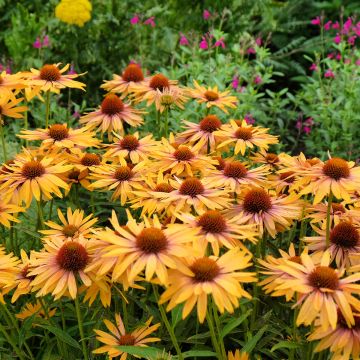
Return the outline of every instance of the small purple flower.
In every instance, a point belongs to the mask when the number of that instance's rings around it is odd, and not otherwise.
[[[48,47],[50,46],[50,42],[49,37],[48,35],[45,35],[43,39],[43,41],[42,46],[44,47]]]
[[[262,39],[263,38],[259,37],[257,38],[256,38],[255,42],[258,47],[259,45],[259,48],[262,44]]]
[[[203,12],[203,18],[204,20],[208,20],[211,16],[211,14],[206,8]]]
[[[314,124],[313,119],[314,118],[310,117],[305,120],[305,124],[308,126],[312,126]]]
[[[189,41],[188,40],[184,34],[180,33],[180,37],[179,44],[182,46],[187,46],[189,45]]]
[[[156,25],[154,20],[155,18],[155,16],[153,16],[144,21],[145,26],[146,25],[150,25],[151,27],[155,27],[155,25]]]
[[[315,63],[311,63],[313,64],[308,68],[312,71],[317,71],[318,69],[317,65]]]
[[[317,17],[311,20],[311,24],[314,25],[319,25],[321,24],[321,20],[319,16],[317,16]]]
[[[72,117],[76,119],[80,118],[81,114],[77,111],[75,111],[72,115]]]
[[[311,128],[307,126],[304,126],[303,129],[304,133],[308,135],[311,131]]]
[[[337,53],[335,59],[339,61],[341,60],[341,54],[339,53]]]
[[[360,59],[357,59],[355,63],[357,66],[360,66]]]
[[[301,130],[302,128],[302,121],[300,120],[299,119],[296,123],[295,127],[297,128],[295,129]]]
[[[332,59],[335,57],[335,54],[336,53],[332,52],[328,54],[327,57],[327,58]]]
[[[254,120],[253,116],[249,113],[245,115],[244,118],[244,119],[247,123],[248,124],[254,124],[255,122],[255,118]]]
[[[343,26],[343,33],[346,34],[349,32],[352,26],[352,19],[350,16],[346,21]]]
[[[221,38],[215,42],[214,46],[217,47],[221,46],[224,50],[225,49],[225,45],[224,40],[225,39]]]
[[[324,30],[328,31],[329,30],[330,30],[332,23],[332,21],[328,21],[324,26]]]
[[[348,43],[351,45],[354,45],[355,43],[355,41],[357,37],[356,35],[352,35],[354,36],[350,36],[348,39]]]
[[[208,44],[205,38],[206,37],[202,37],[202,39],[200,43],[199,42],[199,47],[204,50],[207,49],[208,49]]]
[[[43,46],[42,45],[41,41],[39,37],[38,36],[33,44],[33,47],[37,49],[39,49]]]
[[[341,37],[339,33],[337,33],[334,39],[334,43],[339,44],[341,41]]]
[[[140,19],[138,15],[133,16],[130,20],[130,23],[133,25],[137,25],[135,24],[139,23]]]
[[[74,68],[74,64],[71,64],[70,69],[68,72],[69,75],[72,75],[77,74],[77,73]]]
[[[335,29],[340,29],[340,25],[338,21],[336,21],[336,22],[332,24],[332,28]]]
[[[247,54],[256,54],[256,50],[253,48],[251,47],[247,49]]]
[[[326,70],[326,71],[324,75],[325,78],[335,78],[335,75],[331,69],[330,69]]]
[[[232,86],[234,90],[238,90],[237,89],[239,86],[239,79],[237,75],[234,75],[233,79],[232,80]]]
[[[254,80],[254,83],[257,84],[261,84],[262,83],[262,79],[260,75],[257,75]]]

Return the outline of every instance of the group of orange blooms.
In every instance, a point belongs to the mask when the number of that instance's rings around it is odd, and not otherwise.
[[[42,235],[40,251],[21,249],[21,259],[2,248],[0,254],[0,286],[3,304],[10,293],[12,303],[24,295],[35,292],[38,299],[51,293],[55,300],[65,297],[75,299],[80,296],[91,305],[98,296],[105,308],[112,302],[111,289],[116,284],[121,284],[125,292],[131,287],[141,289],[145,281],[164,289],[158,300],[169,311],[183,303],[182,317],[186,318],[192,311],[196,311],[199,322],[204,323],[211,303],[221,313],[233,313],[242,297],[252,299],[251,292],[259,286],[267,293],[294,303],[293,307],[297,312],[296,325],[312,326],[308,341],[319,340],[314,351],[331,350],[331,359],[360,359],[360,194],[360,168],[350,161],[330,156],[328,160],[268,152],[270,146],[278,143],[278,138],[268,133],[269,129],[248,124],[245,120],[228,119],[225,123],[211,111],[216,107],[226,114],[236,106],[237,98],[226,92],[202,86],[194,81],[194,88],[184,87],[160,73],[145,78],[139,65],[131,64],[100,87],[108,91],[98,109],[82,116],[76,128],[69,128],[66,123],[53,123],[36,130],[23,129],[18,136],[29,144],[12,159],[6,159],[0,171],[0,223],[7,228],[19,221],[18,214],[27,210],[34,197],[40,207],[55,197],[61,198],[68,195],[72,186],[81,186],[90,192],[107,191],[113,201],[126,208],[127,222],[120,225],[116,212],[112,211],[111,227],[96,227],[97,219],[81,210],[68,208],[65,215],[58,209],[59,222],[47,221],[39,231]],[[51,92],[58,94],[65,88],[84,89],[85,84],[74,80],[80,74],[66,74],[70,65],[48,64],[39,69],[15,74],[0,73],[0,117],[22,118],[28,108],[18,104],[36,97],[49,102]],[[131,332],[126,331],[120,314],[115,314],[116,324],[104,319],[107,330],[94,330],[102,346],[94,350],[96,354],[107,353],[110,358],[126,359],[128,354],[118,349],[119,345],[145,346],[161,339],[150,336],[161,324],[150,325],[151,321]],[[183,131],[157,140],[150,134],[142,137],[132,129],[143,125],[145,113],[138,105],[154,106],[161,120],[173,108],[182,108],[191,98],[202,104],[199,108],[199,121],[182,120]],[[302,235],[287,242],[288,251],[281,250],[277,234],[292,229],[287,237],[293,236],[306,220],[310,222],[315,237]],[[248,359],[249,355],[239,350],[226,352],[222,345],[214,343],[219,358]],[[28,305],[17,317],[21,319],[42,311],[41,302]],[[279,256],[266,255],[266,242],[273,242],[280,251]],[[40,142],[39,147],[31,146],[31,140]]]

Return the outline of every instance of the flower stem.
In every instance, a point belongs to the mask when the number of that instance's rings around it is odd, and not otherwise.
[[[164,134],[165,138],[168,138],[168,123],[169,111],[168,107],[166,107],[164,113],[165,111],[164,118],[165,118],[164,125]]]
[[[326,220],[326,248],[328,248],[330,244],[330,218],[332,206],[333,195],[331,191],[330,192],[328,199],[327,215]]]
[[[45,127],[47,130],[49,122],[50,108],[50,91],[47,91],[46,96],[46,108],[45,123]]]
[[[28,111],[30,110],[26,110],[24,114],[24,126],[25,130],[28,130]],[[26,139],[25,141],[25,147],[29,146],[28,145],[28,141]],[[29,105],[28,104],[28,103],[26,99],[26,96],[25,99],[25,106]]]
[[[42,203],[40,199],[38,202],[37,200],[37,213],[38,219],[37,224],[36,231],[40,229],[40,230],[44,228],[44,218],[43,214]]]
[[[82,319],[80,310],[80,306],[78,297],[77,295],[74,301],[75,301],[75,305],[78,322],[79,329],[81,338],[82,349],[84,357],[84,359],[88,359],[87,347],[86,346],[84,332]]]
[[[1,323],[0,324],[0,330],[3,334],[7,341],[13,348],[19,358],[19,359],[23,360],[23,359],[25,360],[25,356],[24,358],[23,353],[16,345],[16,344],[9,335],[8,333]]]
[[[159,304],[159,294],[156,285],[152,284],[155,296],[162,319],[168,331],[174,347],[176,350],[178,357],[179,360],[183,360],[185,358],[183,358],[181,350],[175,335],[173,327],[170,324],[167,318],[166,313],[163,306]]]
[[[2,145],[3,151],[3,162],[5,163],[7,159],[7,155],[5,141],[4,135],[3,124],[1,114],[0,115],[0,133]]]
[[[223,339],[221,336],[221,329],[220,322],[216,306],[214,301],[212,299],[212,306],[214,315],[215,323],[218,335],[220,346],[220,348],[222,355],[223,358],[226,359],[226,352]]]
[[[216,337],[214,325],[214,322],[211,310],[207,309],[206,317],[210,332],[212,343],[216,353],[217,353],[218,357],[218,359],[223,359],[221,351]]]

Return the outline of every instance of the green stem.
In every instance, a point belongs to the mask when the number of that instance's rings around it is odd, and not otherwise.
[[[218,335],[220,346],[220,348],[223,358],[226,359],[226,352],[223,339],[221,336],[221,328],[220,321],[215,303],[212,298],[212,305],[215,322],[216,327]]]
[[[28,111],[30,110],[26,110],[26,112],[24,114],[24,126],[25,130],[28,130]],[[25,141],[25,147],[29,146],[28,145],[28,141],[26,139]],[[28,103],[26,99],[26,96],[25,99],[25,104],[27,107]]]
[[[53,205],[54,199],[52,198],[50,202],[49,216],[49,220],[51,220],[52,214]]]
[[[250,327],[251,333],[254,329],[255,327],[256,317],[257,319],[258,305],[259,300],[258,297],[258,287],[256,283],[253,283],[253,301],[254,305],[253,310],[251,314],[251,322]],[[267,235],[263,234],[263,239],[259,239],[257,244],[256,245],[256,257],[257,259],[261,258],[261,253],[262,243]],[[256,266],[256,272],[258,277],[258,269]]]
[[[157,129],[160,129],[160,115],[161,115],[159,111],[156,111],[156,125]],[[159,132],[160,134],[160,131]]]
[[[333,196],[332,192],[330,192],[328,199],[327,215],[326,220],[326,248],[328,248],[330,244],[330,217],[331,213]]]
[[[16,344],[9,335],[8,333],[1,323],[0,324],[0,330],[3,334],[7,341],[13,348],[20,360],[24,359],[25,360],[25,356],[24,358],[23,353],[16,345]]]
[[[15,253],[14,240],[14,227],[12,223],[10,221],[10,228],[9,232],[10,244],[11,251]]]
[[[181,350],[175,335],[173,327],[170,324],[167,318],[166,313],[163,306],[159,304],[159,294],[156,285],[152,284],[153,289],[158,306],[162,319],[168,331],[174,347],[177,353],[178,357],[179,360],[183,360],[185,358],[183,358]]]
[[[217,340],[214,327],[214,323],[213,319],[212,312],[207,309],[206,317],[208,325],[210,332],[212,343],[216,353],[217,353],[218,359],[223,359],[222,356],[222,354]]]
[[[164,134],[165,138],[168,138],[168,120],[169,110],[167,106],[165,109],[164,119],[165,117],[164,128]]]
[[[90,194],[91,210],[94,216],[95,216],[95,210],[96,212],[94,201],[94,193],[95,192],[91,191]]]
[[[83,326],[82,318],[80,310],[80,306],[78,296],[76,296],[75,301],[75,305],[78,322],[79,329],[81,338],[82,349],[84,357],[84,359],[88,359],[87,347],[86,347],[84,331]]]
[[[127,306],[126,301],[124,297],[121,297],[123,313],[123,319],[125,328],[128,328],[128,317]]]
[[[44,216],[43,214],[42,203],[40,199],[38,202],[37,200],[37,207],[38,221],[36,229],[36,231],[40,229],[40,230],[44,229]]]
[[[7,159],[7,156],[6,147],[4,135],[3,124],[1,114],[0,115],[0,133],[2,145],[3,151],[3,162],[5,163]]]
[[[45,123],[45,127],[47,130],[49,122],[50,108],[50,91],[47,91],[46,96],[46,108]]]

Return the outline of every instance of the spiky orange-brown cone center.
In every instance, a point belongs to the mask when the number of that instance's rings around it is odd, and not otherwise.
[[[68,138],[69,134],[69,129],[65,126],[61,124],[55,124],[51,126],[50,126],[48,130],[48,133],[50,137],[56,141],[60,141],[64,139]]]
[[[319,289],[322,288],[333,290],[337,290],[339,285],[339,279],[334,269],[326,266],[317,266],[308,276],[308,280],[310,285],[314,287]]]
[[[121,335],[118,341],[118,344],[121,346],[127,346],[125,345],[131,346],[135,344],[136,340],[134,336],[130,334],[124,334],[126,335]]]
[[[76,169],[72,169],[74,170],[71,170],[67,177],[68,177],[69,181],[70,180],[78,181],[79,180],[80,170]]]
[[[333,179],[338,180],[342,178],[348,178],[350,175],[350,169],[348,164],[345,160],[338,158],[334,158],[327,160],[323,167],[323,173],[327,176]]]
[[[219,99],[219,97],[218,93],[215,92],[210,90],[207,90],[204,94],[205,98],[209,101],[215,101]]]
[[[218,211],[214,210],[210,210],[205,213],[199,217],[197,223],[202,229],[204,231],[207,233],[221,233],[225,231],[227,226],[226,225],[226,221],[222,214]]]
[[[220,271],[220,269],[218,265],[215,260],[205,257],[197,259],[196,259],[192,265],[191,264],[190,269],[194,274],[194,276],[193,281],[198,283],[201,282],[205,282],[212,281],[219,275]]]
[[[40,70],[40,79],[43,80],[52,82],[57,81],[61,78],[61,74],[58,68],[54,65],[46,64]]]
[[[174,190],[172,186],[166,183],[161,183],[157,185],[154,190],[156,192],[162,192],[169,193]]]
[[[70,224],[63,226],[62,232],[65,236],[70,237],[72,237],[77,233],[78,229],[79,228],[74,225]]]
[[[130,135],[125,135],[121,141],[120,139],[120,148],[123,149],[130,151],[132,151],[136,150],[139,146],[140,144],[138,139],[133,135],[132,135],[128,134]]]
[[[356,228],[355,226],[348,222],[341,222],[332,229],[330,233],[330,242],[341,247],[346,248],[351,248],[359,244],[360,236],[359,232]]]
[[[56,260],[59,266],[64,270],[74,272],[83,270],[89,262],[90,260],[88,253],[84,246],[79,243],[71,241],[72,242],[67,242],[60,248],[56,257]]]
[[[253,189],[248,192],[245,196],[244,199],[243,206],[245,210],[251,213],[258,213],[261,211],[265,212],[269,210],[272,206],[271,199],[267,192],[265,190],[258,188],[260,189]]]
[[[184,180],[181,185],[179,189],[179,191],[181,195],[185,195],[193,197],[195,197],[204,193],[205,189],[201,181],[195,178],[189,178],[185,180]]]
[[[100,165],[101,161],[100,160],[100,156],[96,154],[92,153],[86,153],[82,158],[80,161],[82,165],[87,166],[93,166]]]
[[[135,64],[129,64],[124,71],[122,77],[124,81],[129,82],[139,82],[144,80],[144,76],[142,71],[139,65]]]
[[[118,168],[117,168],[115,172],[115,178],[119,181],[127,181],[131,179],[133,175],[132,170],[127,166],[122,166]]]
[[[106,114],[110,116],[115,115],[121,113],[124,109],[124,105],[122,101],[117,95],[113,94],[110,94],[105,97],[103,101],[102,100],[101,109],[102,113]]]
[[[287,259],[290,261],[293,262],[300,264],[302,264],[302,261],[300,256],[293,256]]]
[[[180,145],[177,149],[173,154],[176,160],[181,161],[187,161],[191,160],[195,156],[191,150],[186,146]]]
[[[203,118],[199,124],[199,126],[202,131],[211,133],[219,129],[221,129],[220,128],[222,124],[219,118],[215,115],[209,115],[204,118]]]
[[[338,203],[332,203],[332,206],[331,204],[333,212],[336,212],[345,213],[346,211],[343,205]]]
[[[37,160],[33,160],[24,164],[22,168],[22,175],[28,179],[35,179],[33,178],[39,177],[45,173],[45,169],[43,165],[38,161]]]
[[[265,157],[265,161],[270,164],[273,164],[279,162],[279,159],[277,155],[273,153],[268,153]]]
[[[239,161],[232,161],[234,162],[227,163],[224,168],[223,172],[226,177],[230,177],[233,178],[238,179],[246,177],[248,171],[247,170],[245,166]]]
[[[237,139],[241,139],[247,141],[245,140],[249,140],[253,137],[252,133],[252,129],[250,128],[243,127],[239,127],[235,132],[235,136]]]
[[[153,253],[155,254],[160,252],[166,250],[168,243],[167,239],[164,233],[161,229],[150,227],[152,228],[144,228],[141,232],[136,239],[136,244],[139,249],[144,252],[148,254]]]
[[[165,89],[170,87],[170,83],[168,78],[162,74],[156,74],[158,75],[154,75],[151,80],[149,85],[152,89],[157,90],[163,91]]]

